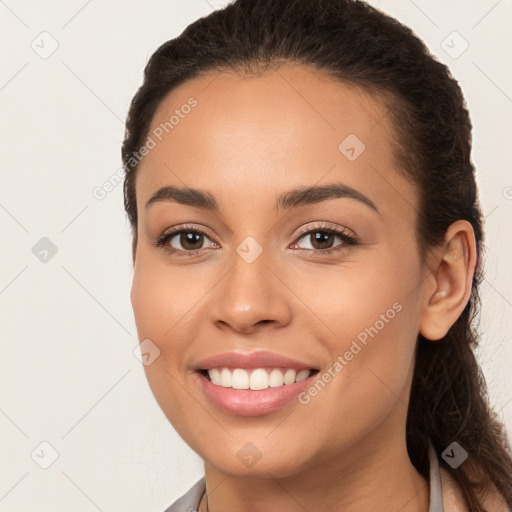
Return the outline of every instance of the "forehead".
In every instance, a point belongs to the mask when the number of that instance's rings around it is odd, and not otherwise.
[[[234,193],[241,194],[240,185],[248,186],[247,195],[268,194],[268,189],[285,189],[292,185],[317,183],[325,177],[326,181],[344,181],[350,186],[371,188],[382,182],[375,176],[396,168],[392,150],[394,132],[384,97],[351,84],[338,81],[315,69],[290,65],[258,75],[242,75],[226,72],[205,75],[189,80],[169,93],[160,104],[152,120],[148,133],[155,143],[139,165],[137,180],[137,198],[139,210],[156,187],[169,183],[206,188],[222,196],[232,188]]]
[[[200,76],[186,82],[170,92],[162,101],[154,114],[149,131],[153,132],[170,120],[175,135],[187,135],[184,121],[188,115],[200,123],[194,127],[195,132],[198,128],[209,131],[211,137],[213,129],[217,131],[215,139],[219,141],[221,124],[227,129],[234,126],[238,129],[246,127],[260,130],[263,135],[277,131],[283,134],[284,128],[294,126],[293,135],[307,134],[311,139],[311,128],[319,129],[320,133],[331,132],[339,137],[348,127],[362,136],[386,117],[387,109],[383,94],[379,95],[374,91],[336,80],[314,68],[295,65],[288,66],[258,74],[241,75],[233,72],[224,72]],[[188,111],[187,104],[192,98],[198,103],[190,113],[181,114],[180,110]],[[381,128],[391,131],[391,126],[384,119]],[[178,124],[182,125],[178,131]]]

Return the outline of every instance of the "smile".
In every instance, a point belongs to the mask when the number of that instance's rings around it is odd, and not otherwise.
[[[298,371],[288,368],[267,368],[263,367],[251,369],[216,367],[209,370],[199,370],[194,372],[200,391],[209,402],[224,413],[237,416],[260,416],[279,411],[287,405],[299,403],[298,396],[310,385],[320,372],[315,369],[303,369]]]
[[[255,391],[264,390],[268,388],[276,388],[293,384],[305,380],[313,374],[319,371],[315,369],[306,369],[298,370],[291,368],[279,368],[263,367],[250,369],[242,368],[236,368],[218,367],[202,371],[204,376],[208,378],[210,382],[217,386],[241,390],[251,390]]]

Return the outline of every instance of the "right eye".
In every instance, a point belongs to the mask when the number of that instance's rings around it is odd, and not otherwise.
[[[155,246],[163,248],[170,254],[175,254],[178,256],[192,256],[197,254],[203,247],[205,239],[210,240],[207,233],[195,227],[193,228],[189,228],[181,226],[161,235],[154,243]],[[219,247],[214,241],[210,247]]]

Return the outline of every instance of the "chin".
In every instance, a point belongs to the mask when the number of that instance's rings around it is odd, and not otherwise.
[[[275,445],[267,441],[266,448],[260,450],[250,440],[240,443],[233,440],[224,445],[220,451],[217,447],[198,445],[190,447],[205,461],[206,466],[213,466],[219,471],[237,478],[262,479],[284,478],[294,476],[300,471],[304,470],[310,465],[311,460],[307,458],[304,448],[299,451],[293,449],[294,443],[289,443],[290,451],[282,449],[284,443],[280,440]]]

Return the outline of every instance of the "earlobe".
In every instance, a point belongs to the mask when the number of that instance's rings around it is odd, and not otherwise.
[[[476,243],[473,229],[470,223],[464,220],[459,220],[452,224],[446,232],[444,244],[437,251],[433,251],[431,262],[431,275],[424,288],[423,306],[420,321],[419,332],[426,338],[432,340],[438,340],[444,337],[463,311],[470,297],[474,272],[476,264]]]

